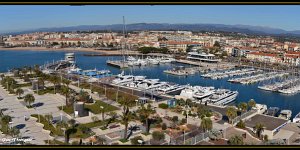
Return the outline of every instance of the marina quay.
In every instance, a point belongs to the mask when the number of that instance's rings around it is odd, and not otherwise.
[[[0,11],[2,19],[0,33],[0,146],[5,148],[26,147],[37,147],[112,148],[147,148],[152,147],[167,148],[188,147],[203,148],[217,147],[232,148],[237,146],[242,148],[269,147],[280,148],[300,146],[300,38],[299,21],[300,9],[291,5],[261,6],[248,5],[224,6],[202,6],[178,5],[174,6],[140,5],[115,5],[92,6],[80,4],[80,7],[45,5],[28,6],[28,7],[9,5],[1,7]]]

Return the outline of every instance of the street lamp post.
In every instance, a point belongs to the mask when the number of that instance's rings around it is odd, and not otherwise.
[[[138,100],[134,100],[136,101],[136,108],[137,106]]]
[[[40,114],[36,107],[33,108],[38,112],[38,116],[39,122],[40,124]]]
[[[60,116],[60,120],[62,123],[62,117],[63,113],[61,111]]]
[[[100,107],[102,114],[102,121],[104,121],[104,108],[105,107],[101,106]]]

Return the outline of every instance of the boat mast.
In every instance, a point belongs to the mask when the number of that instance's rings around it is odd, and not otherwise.
[[[122,48],[123,62],[123,66],[124,68],[125,58],[125,51],[124,53],[125,49],[123,48],[126,48],[126,44],[125,39],[126,39],[125,34],[125,18],[123,15],[123,43],[124,41]]]

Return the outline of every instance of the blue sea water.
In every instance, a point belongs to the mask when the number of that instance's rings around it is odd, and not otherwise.
[[[167,81],[176,83],[181,84],[185,84],[207,86],[213,86],[217,88],[227,88],[233,90],[237,90],[239,94],[236,101],[238,103],[243,101],[247,102],[249,99],[254,99],[258,103],[265,104],[269,107],[278,107],[281,109],[289,109],[293,111],[293,116],[297,114],[300,110],[300,94],[294,95],[288,95],[260,90],[257,88],[258,84],[246,85],[236,84],[228,82],[227,83],[227,79],[217,80],[213,80],[205,78],[200,77],[200,74],[196,74],[191,76],[185,77],[181,77],[169,75],[162,72],[166,69],[170,69],[177,65],[184,65],[175,63],[176,64],[169,64],[157,65],[142,67],[137,67],[126,69],[125,74],[142,75],[146,76],[149,78],[157,78],[163,81]],[[59,51],[30,51],[32,50],[24,51],[4,51],[0,50],[0,72],[5,72],[9,69],[25,66],[32,66],[35,64],[41,65],[48,62],[64,59],[64,54],[67,52]],[[88,52],[76,52],[76,61],[78,66],[83,69],[108,69],[114,74],[122,73],[120,69],[110,66],[106,65],[106,60],[114,60],[121,59],[121,57],[100,56],[94,57],[82,56]]]

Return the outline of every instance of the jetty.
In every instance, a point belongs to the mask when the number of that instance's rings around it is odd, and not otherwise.
[[[195,74],[197,72],[202,71],[200,70],[204,71],[199,67],[194,67],[186,68],[182,66],[178,66],[180,67],[176,67],[170,70],[164,70],[164,73],[166,73],[179,76],[185,76]]]
[[[127,68],[129,67],[127,62],[117,61],[113,61],[109,60],[105,63],[107,63],[107,65],[109,65],[120,68],[120,69]]]

